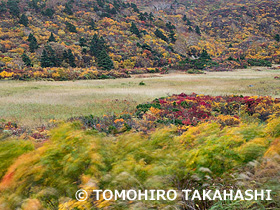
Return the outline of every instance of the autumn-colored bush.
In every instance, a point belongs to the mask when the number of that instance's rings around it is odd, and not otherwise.
[[[8,168],[17,158],[23,154],[31,151],[34,150],[34,146],[33,146],[32,142],[23,140],[7,139],[9,140],[0,141],[0,160],[1,158],[0,165],[0,179],[3,177],[6,172]]]
[[[70,80],[79,80],[84,79],[82,80],[93,79],[107,79],[122,78],[126,78],[130,77],[127,73],[113,70],[109,71],[98,70],[95,68],[89,68],[91,69],[83,68],[60,68],[55,67],[51,68],[26,68],[22,70],[15,70],[7,69],[1,72],[1,69],[0,72],[0,79],[26,80],[53,80],[57,81]]]
[[[42,141],[48,139],[48,131],[45,125],[44,127],[43,125],[32,129],[23,127],[18,125],[17,123],[11,122],[5,122],[5,120],[4,119],[1,123],[0,121],[0,141],[1,139],[1,135],[5,136],[2,138],[4,139],[8,136],[15,136],[20,138],[20,139]],[[56,125],[53,123],[49,123],[48,126],[48,130]]]
[[[164,98],[156,99],[152,103],[142,104],[137,106],[136,115],[141,118],[144,118],[161,123],[167,124],[186,125],[195,125],[202,121],[208,121],[216,118],[222,125],[233,125],[238,124],[239,120],[238,119],[244,114],[260,119],[262,121],[266,121],[272,114],[280,116],[280,103],[279,99],[274,99],[270,97],[244,96],[219,96],[199,95],[194,93],[190,95],[183,94],[175,95]]]
[[[248,121],[249,118],[252,121],[266,122],[272,115],[280,116],[280,101],[271,97],[244,96],[219,96],[199,95],[194,93],[189,95],[183,94],[156,99],[150,103],[138,104],[134,112],[111,116],[105,115],[102,117],[98,117],[90,115],[72,118],[70,121],[76,120],[80,120],[86,128],[91,128],[109,134],[119,134],[130,130],[147,132],[152,131],[158,126],[167,125],[176,125],[178,133],[181,133],[186,130],[191,126],[195,126],[200,123],[214,121],[219,123],[222,128],[226,126],[237,126],[243,121]]]
[[[259,177],[262,170],[262,179],[268,179],[272,176],[269,171],[264,173],[265,166],[259,165],[251,166],[254,162],[265,163],[264,155],[271,151],[277,141],[275,136],[269,132],[271,125],[274,129],[273,120],[266,125],[252,124],[243,124],[232,127],[225,126],[222,130],[217,122],[207,122],[190,128],[179,136],[176,127],[167,127],[158,129],[147,135],[130,132],[113,137],[103,135],[95,131],[82,129],[82,125],[76,122],[61,125],[52,131],[50,140],[41,147],[33,151],[26,153],[18,158],[8,169],[0,184],[0,202],[5,209],[28,208],[35,204],[44,208],[73,209],[86,209],[94,205],[98,208],[133,208],[139,205],[146,208],[157,207],[164,207],[185,208],[190,205],[195,209],[234,206],[242,206],[248,210],[252,201],[244,201],[238,204],[239,200],[227,202],[211,201],[187,201],[179,198],[173,201],[137,201],[133,202],[119,200],[115,201],[95,200],[91,195],[87,201],[83,202],[76,201],[75,192],[80,188],[88,190],[90,196],[94,189],[128,190],[133,189],[172,189],[176,190],[185,189],[239,189],[244,190],[248,188],[247,181],[241,179],[248,171],[252,183],[262,181]],[[273,193],[271,202],[257,200],[259,206],[279,208],[280,203],[277,194]],[[265,186],[250,184],[251,189],[259,189]],[[253,136],[247,137],[247,133],[252,130],[258,130]],[[266,185],[268,190],[272,185]],[[254,148],[259,152],[253,153]],[[278,117],[273,119],[279,121]]]

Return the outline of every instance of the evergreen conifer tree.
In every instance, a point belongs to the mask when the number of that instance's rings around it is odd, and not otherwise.
[[[168,38],[162,33],[163,32],[158,29],[156,29],[155,34],[158,38],[160,38],[165,41],[168,42]]]
[[[278,43],[280,40],[280,35],[278,34],[275,35],[275,39]]]
[[[211,60],[211,58],[207,51],[204,49],[203,50],[200,56],[200,59],[209,60]]]
[[[79,45],[82,47],[87,46],[86,42],[87,44],[87,42],[85,38],[81,37],[79,41]]]
[[[50,60],[48,56],[48,54],[46,50],[44,49],[42,53],[41,60],[40,58],[41,66],[41,67],[46,68],[44,67],[49,67],[53,66],[53,64]]]
[[[24,53],[23,54],[21,57],[22,57],[22,61],[26,64],[25,65],[29,67],[29,66],[33,66],[29,57]]]
[[[145,17],[144,13],[140,13],[138,16],[141,21],[146,21],[146,17]]]
[[[52,18],[55,12],[55,10],[51,8],[47,8],[44,13],[43,11],[42,14],[49,17],[50,18]]]
[[[56,40],[52,32],[48,40],[48,42],[56,42]]]
[[[195,32],[199,35],[201,35],[201,32],[199,27],[197,26],[196,25]]]
[[[174,43],[176,42],[175,33],[173,30],[171,30],[169,36],[171,42]]]
[[[8,0],[7,5],[8,8],[10,13],[15,17],[19,17],[20,15],[20,10],[18,6],[18,2],[15,0]]]
[[[86,48],[82,48],[82,54],[87,54],[87,49]]]
[[[66,24],[66,29],[70,32],[77,33],[76,27],[72,24],[68,22],[64,23]]]
[[[7,11],[7,7],[6,2],[2,1],[1,3],[0,1],[0,13],[5,13]]]
[[[27,40],[27,41],[31,42],[30,41],[35,38],[33,34],[31,33],[30,33]]]
[[[133,21],[131,24],[130,31],[138,37],[142,36],[141,35],[137,27]]]
[[[19,22],[21,24],[25,26],[26,28],[28,25],[29,21],[25,14],[22,14],[20,19]]]
[[[72,8],[71,4],[70,3],[66,3],[65,7],[66,8],[62,11],[69,15],[73,15]]]
[[[29,42],[29,46],[30,52],[32,52],[33,53],[37,48],[38,50],[39,45],[38,47],[37,39],[32,35],[34,34],[30,33],[28,39],[27,39]]]
[[[61,63],[61,61],[57,55],[56,54],[52,47],[49,45],[48,45],[45,47],[48,53],[48,57],[52,65],[50,66],[59,67]]]
[[[152,22],[154,18],[154,16],[152,12],[150,12],[148,19]]]
[[[171,22],[167,22],[169,23],[166,23],[166,27],[170,30],[176,29],[176,28]]]
[[[107,47],[104,39],[102,38],[104,37],[97,37],[99,36],[95,34],[92,39],[90,43],[90,54],[94,56],[96,58],[97,64],[100,67],[106,70],[109,70],[114,68],[113,62],[112,61],[110,57],[107,53],[106,51],[108,47]]]
[[[91,19],[90,26],[91,31],[92,30],[96,30],[96,25],[93,19]]]
[[[97,58],[98,66],[106,70],[110,70],[114,68],[114,67],[113,63],[111,59],[105,50],[104,48],[99,54]]]
[[[90,54],[94,56],[97,56],[98,52],[98,47],[99,39],[97,35],[98,34],[94,34],[94,35],[90,43]]]
[[[68,56],[68,62],[71,67],[76,67],[75,60],[75,58],[73,54],[71,49],[68,49],[68,54],[67,52]]]
[[[134,12],[139,13],[140,12],[139,9],[138,9],[136,4],[132,3],[130,4],[134,11]]]

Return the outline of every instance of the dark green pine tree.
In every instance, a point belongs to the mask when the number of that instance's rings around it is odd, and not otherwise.
[[[104,1],[100,0],[97,0],[97,5],[98,3],[99,7],[103,8],[104,6]]]
[[[168,38],[161,32],[163,31],[158,30],[157,28],[154,34],[159,38],[160,38],[165,41],[168,42]]]
[[[275,39],[278,43],[280,40],[280,35],[278,34],[275,35]]]
[[[92,39],[90,43],[90,53],[91,55],[96,57],[98,53],[99,50],[98,49],[99,39],[97,35],[98,34],[95,34]]]
[[[137,27],[133,21],[131,24],[130,31],[138,37],[142,36],[141,35],[138,28]]]
[[[56,42],[56,40],[52,32],[51,33],[51,34],[48,40],[48,42]]]
[[[82,54],[85,54],[83,55],[87,54],[87,49],[86,48],[82,48]]]
[[[98,66],[106,70],[110,70],[114,68],[113,62],[112,61],[110,57],[107,53],[106,51],[108,48],[103,37],[97,37],[99,36],[95,34],[92,39],[90,43],[90,54],[94,56],[96,60]]]
[[[166,27],[170,30],[176,29],[176,28],[171,22],[167,22],[169,23],[166,23]]]
[[[73,15],[72,9],[72,5],[70,3],[66,3],[65,7],[66,8],[62,11],[69,15]]]
[[[87,46],[87,42],[85,38],[81,37],[79,41],[79,45],[82,47],[83,47]]]
[[[198,35],[201,35],[201,32],[199,26],[196,26],[195,31]]]
[[[111,59],[107,53],[105,49],[103,49],[99,54],[97,58],[97,62],[99,67],[103,68],[105,70],[110,70],[114,68],[114,67],[113,63]]]
[[[64,23],[66,24],[66,29],[70,32],[77,33],[76,27],[72,24],[68,22]]]
[[[138,9],[136,4],[132,3],[131,4],[131,8],[133,8],[134,12],[139,13],[140,12],[139,9]]]
[[[44,13],[43,11],[42,14],[49,17],[50,18],[52,18],[55,13],[55,10],[51,8],[47,8]]]
[[[32,39],[35,39],[34,35],[31,33],[30,33],[27,40],[28,41],[30,42]]]
[[[33,36],[34,35],[30,33],[28,38],[29,44],[29,49],[31,50],[29,51],[33,53],[37,48],[38,50],[39,45],[38,47],[37,39]]]
[[[18,6],[18,2],[15,0],[8,0],[7,5],[8,8],[10,13],[15,17],[19,17],[20,15],[20,10]]]
[[[1,3],[0,1],[0,13],[5,13],[7,11],[7,7],[6,2],[2,1]]]
[[[107,52],[108,47],[105,42],[105,41],[102,36],[101,38],[100,36],[100,39],[97,34],[95,34],[92,39],[90,43],[90,54],[96,57],[104,48]]]
[[[103,37],[100,37],[98,43],[98,48],[100,52],[103,48],[104,49],[107,51],[108,50],[108,46],[107,46],[105,41]]]
[[[54,64],[50,61],[47,51],[44,49],[42,53],[41,60],[40,58],[41,66],[41,67],[45,68],[46,67],[52,67]]]
[[[189,19],[187,19],[187,23],[186,24],[190,26],[192,25]]]
[[[189,26],[188,30],[189,32],[193,32],[193,30],[191,26]]]
[[[145,17],[144,13],[140,13],[138,16],[141,21],[146,21],[146,17]]]
[[[25,26],[26,28],[28,26],[29,22],[29,21],[25,14],[22,14],[20,19],[19,22],[21,24]]]
[[[90,25],[90,29],[92,30],[96,30],[96,25],[94,20],[92,18],[91,21],[89,25]]]
[[[185,23],[187,20],[188,20],[185,14],[182,19]]]
[[[38,7],[39,0],[32,0],[28,2],[28,5],[29,7],[34,9],[38,12],[40,8],[39,9],[39,5]]]
[[[154,16],[152,12],[150,12],[148,19],[152,22],[154,20]]]
[[[31,62],[30,58],[24,53],[23,54],[21,57],[22,57],[22,61],[24,62],[26,66],[31,67],[29,66],[33,66],[33,64]]]
[[[211,58],[207,51],[204,49],[203,50],[200,56],[200,59],[209,60],[211,60]]]
[[[63,55],[63,60],[65,60],[68,64],[68,54],[67,50],[64,50]]]
[[[175,33],[173,30],[171,30],[169,36],[170,41],[173,43],[175,43],[176,42]]]
[[[46,49],[48,53],[48,57],[52,65],[51,66],[55,67],[59,67],[61,65],[61,61],[59,57],[58,57],[53,49],[50,45],[48,45],[44,48]]]
[[[75,60],[75,58],[73,54],[71,49],[66,50],[68,51],[65,50],[63,54],[63,59],[72,67],[76,67]]]

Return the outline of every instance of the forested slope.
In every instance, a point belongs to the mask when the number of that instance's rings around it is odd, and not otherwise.
[[[0,72],[0,78],[13,77],[13,74],[19,73],[23,74],[22,69],[31,68],[45,67],[83,68],[83,72],[78,75],[82,77],[89,72],[84,70],[89,68],[91,72],[97,70],[108,70],[115,69],[119,72],[123,69],[148,68],[159,68],[166,67],[180,69],[187,69],[191,68],[200,69],[226,70],[254,65],[269,66],[273,63],[279,63],[280,49],[279,50],[280,3],[276,1],[261,1],[257,0],[239,1],[142,1],[100,0],[96,1],[82,0],[61,1],[49,0],[36,0],[26,1],[9,0],[0,2]],[[30,77],[37,77],[33,73]],[[58,75],[50,75],[54,77]]]

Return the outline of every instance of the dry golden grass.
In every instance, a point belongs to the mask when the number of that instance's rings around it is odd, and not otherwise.
[[[67,119],[74,116],[87,115],[91,114],[100,116],[104,114],[118,114],[125,111],[133,110],[137,104],[149,101],[155,98],[184,92],[189,93],[195,92],[200,94],[221,95],[231,94],[254,95],[269,95],[275,97],[280,97],[280,81],[273,78],[280,75],[280,72],[276,70],[269,70],[265,68],[257,68],[263,71],[256,71],[256,69],[245,70],[241,70],[230,72],[217,72],[198,75],[192,75],[176,72],[166,75],[138,75],[128,79],[103,80],[51,82],[43,81],[33,81],[29,82],[17,81],[0,81],[0,117],[8,121],[15,121],[22,125],[34,127],[33,126],[47,123],[51,119]],[[142,80],[146,85],[138,86]]]

